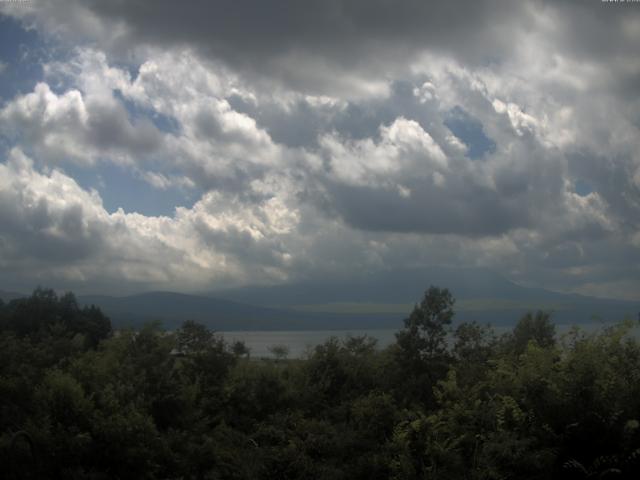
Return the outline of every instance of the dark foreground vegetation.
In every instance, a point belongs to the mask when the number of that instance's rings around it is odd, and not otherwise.
[[[522,318],[510,334],[497,338],[490,328],[472,323],[458,325],[448,337],[453,314],[453,300],[448,291],[431,287],[406,321],[394,345],[380,352],[369,337],[328,340],[303,360],[252,360],[242,344],[229,345],[202,325],[187,321],[179,330],[168,334],[152,324],[139,331],[112,332],[108,319],[96,308],[79,308],[72,294],[57,297],[52,291],[37,289],[31,297],[0,306],[0,478],[100,479],[104,478],[175,479],[377,479],[640,478],[640,347],[630,321],[590,335],[576,330],[558,339],[548,315],[541,312]]]

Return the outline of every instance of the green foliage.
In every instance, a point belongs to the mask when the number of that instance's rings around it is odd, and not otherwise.
[[[394,345],[380,351],[371,337],[331,338],[311,351],[306,359],[250,359],[244,344],[230,345],[203,325],[187,321],[176,332],[166,332],[151,324],[138,331],[121,331],[112,336],[107,320],[97,308],[79,308],[72,294],[59,297],[50,290],[38,289],[31,298],[0,305],[0,460],[5,478],[54,478],[87,479],[113,478],[276,479],[453,479],[640,478],[640,346],[634,324],[626,323],[590,334],[575,329],[558,339],[548,314],[540,312],[523,317],[511,333],[498,339],[490,327],[475,323],[459,324],[452,333],[453,299],[449,291],[431,287],[407,320]]]
[[[431,286],[425,293],[424,297],[420,304],[415,306],[410,316],[404,321],[405,329],[398,334],[398,343],[409,352],[422,358],[431,359],[441,356],[446,352],[446,343],[447,327],[451,324],[454,313],[453,307],[455,302],[450,292],[446,289]]]
[[[535,315],[528,313],[518,322],[511,335],[511,346],[514,352],[519,354],[525,351],[529,342],[533,342],[542,347],[552,347],[555,343],[555,325],[550,321],[551,315],[549,312],[538,311]]]
[[[396,334],[397,341],[393,351],[395,362],[395,370],[392,376],[402,383],[394,385],[394,389],[407,405],[416,402],[424,404],[430,408],[434,406],[432,391],[438,380],[442,379],[446,373],[450,359],[447,342],[447,336],[454,314],[453,308],[455,301],[450,292],[446,289],[431,286],[425,293],[420,304],[415,306],[409,317],[404,322],[405,328]]]
[[[289,354],[290,349],[287,345],[277,344],[278,345],[273,345],[268,348],[269,352],[278,360],[282,360],[287,358]]]
[[[70,339],[81,335],[83,346],[94,348],[102,340],[108,337],[111,333],[111,324],[108,318],[95,306],[80,308],[77,303],[75,296],[70,292],[58,297],[54,290],[37,288],[30,297],[14,300],[2,308],[3,313],[0,317],[0,325],[4,331],[11,331],[18,337],[27,337],[40,341],[63,338]]]

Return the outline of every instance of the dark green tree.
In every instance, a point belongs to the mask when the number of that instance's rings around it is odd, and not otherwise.
[[[250,349],[247,347],[245,342],[240,340],[234,341],[231,347],[231,349],[233,353],[236,357],[247,357],[247,359],[250,355]]]
[[[465,383],[471,385],[477,383],[482,377],[488,367],[487,363],[489,359],[494,352],[497,340],[492,328],[488,325],[482,325],[474,321],[475,322],[466,322],[459,324],[453,333],[454,342],[452,353],[457,364],[464,366],[458,373],[458,382]]]
[[[420,304],[415,306],[411,314],[404,322],[405,328],[397,334],[398,343],[402,348],[423,359],[431,359],[440,357],[446,353],[447,349],[446,336],[454,314],[453,308],[455,301],[448,289],[431,286],[425,293],[424,297]]]
[[[95,306],[80,308],[76,298],[73,293],[69,292],[59,297],[53,290],[38,287],[30,297],[22,298],[11,301],[4,309],[4,328],[13,331],[17,336],[41,340],[55,338],[60,338],[72,339],[75,335],[80,335],[85,348],[91,348],[97,346],[100,341],[109,337],[112,330],[110,320]]]
[[[421,303],[415,306],[409,317],[404,321],[405,327],[396,334],[397,343],[393,350],[397,370],[391,375],[398,383],[394,383],[394,387],[398,400],[407,403],[418,402],[433,406],[434,400],[432,390],[436,383],[446,375],[450,358],[447,349],[447,334],[454,315],[453,306],[455,301],[449,290],[431,286],[425,293]]]
[[[525,351],[529,342],[533,341],[539,346],[543,348],[552,347],[555,343],[555,326],[551,321],[551,313],[539,310],[534,314],[530,312],[523,316],[514,328],[511,339],[512,348],[516,353],[520,354]]]
[[[186,320],[181,327],[176,333],[176,341],[177,347],[180,353],[186,355],[202,355],[212,348],[216,347],[216,338],[213,332],[204,325],[191,320]]]

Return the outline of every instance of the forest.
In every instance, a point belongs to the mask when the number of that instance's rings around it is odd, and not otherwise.
[[[393,345],[381,350],[370,337],[331,338],[300,359],[254,358],[242,343],[231,344],[203,325],[188,320],[176,331],[165,331],[156,323],[137,330],[113,331],[109,319],[96,307],[80,307],[74,295],[38,288],[30,297],[0,304],[0,473],[5,478],[101,479],[447,479],[640,478],[640,347],[634,322],[629,320],[590,333],[576,327],[558,336],[550,313],[539,311],[514,320],[512,332],[498,336],[489,325],[455,322],[455,299],[446,288],[430,287],[409,314]]]

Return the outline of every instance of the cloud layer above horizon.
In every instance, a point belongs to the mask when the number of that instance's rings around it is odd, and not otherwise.
[[[640,4],[609,4],[598,1],[451,2],[331,0],[306,2],[245,0],[204,2],[55,0],[0,4],[1,25],[10,41],[0,51],[0,287],[22,289],[41,284],[92,292],[121,293],[149,290],[210,291],[226,287],[366,276],[400,268],[434,265],[490,268],[517,282],[556,290],[640,300]]]

